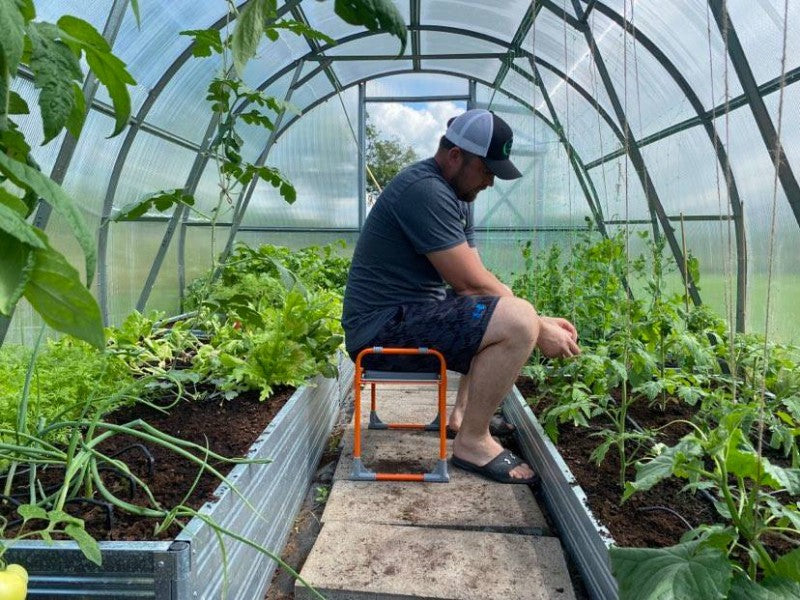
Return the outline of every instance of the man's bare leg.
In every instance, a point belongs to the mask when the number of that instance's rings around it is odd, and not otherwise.
[[[448,418],[447,427],[457,432],[460,427],[468,401],[469,395],[469,373],[461,375],[455,403]]]
[[[465,394],[463,415],[453,447],[453,454],[462,459],[478,465],[486,464],[503,451],[503,447],[489,435],[489,423],[495,411],[512,386],[535,345],[539,335],[539,321],[533,307],[526,301],[516,298],[503,297],[499,300],[477,353],[473,359],[466,384],[468,388]],[[534,473],[527,464],[521,464],[510,471],[511,476],[521,478],[531,477]]]

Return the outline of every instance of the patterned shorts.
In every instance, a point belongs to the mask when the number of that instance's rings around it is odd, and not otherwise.
[[[399,306],[396,313],[366,347],[426,347],[437,350],[444,355],[448,369],[464,374],[468,372],[472,359],[477,352],[499,298],[491,296],[461,296],[450,294],[441,302],[425,302]],[[439,370],[439,360],[433,356],[396,356],[368,355],[361,361],[365,369],[396,371],[435,372]],[[355,360],[361,348],[349,354]]]

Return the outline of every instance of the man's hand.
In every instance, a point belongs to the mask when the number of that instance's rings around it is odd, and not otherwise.
[[[540,317],[540,330],[537,342],[537,346],[546,357],[553,358],[567,358],[581,354],[581,350],[577,343],[577,331],[572,323],[563,318],[547,317]]]

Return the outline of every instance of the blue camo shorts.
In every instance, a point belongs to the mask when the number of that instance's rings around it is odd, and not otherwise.
[[[499,298],[492,296],[460,296],[450,293],[443,301],[408,304],[399,306],[396,313],[366,347],[426,347],[437,350],[444,355],[448,369],[464,374],[469,371],[472,359],[477,352]],[[439,360],[433,356],[412,356],[368,355],[361,362],[365,369],[394,371],[435,372],[439,370]],[[355,360],[361,348],[349,354]]]

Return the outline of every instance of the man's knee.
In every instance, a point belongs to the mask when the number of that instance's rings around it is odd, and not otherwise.
[[[499,338],[492,341],[497,342],[505,340],[511,340],[533,348],[537,340],[539,332],[539,319],[534,307],[526,300],[514,297],[504,297],[499,299],[498,303],[491,320],[489,327],[494,337]]]

